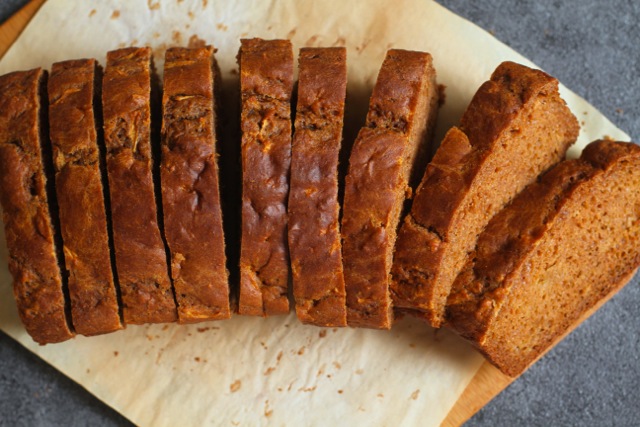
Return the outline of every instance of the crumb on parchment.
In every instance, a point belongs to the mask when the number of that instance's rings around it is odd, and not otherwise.
[[[172,32],[172,41],[177,45],[181,45],[182,43],[182,33],[179,31],[176,30]]]
[[[233,393],[237,392],[241,387],[241,380],[237,379],[230,385],[230,391]]]
[[[194,34],[189,38],[188,45],[189,48],[204,48],[206,45],[206,41],[200,38],[196,35]]]
[[[273,413],[273,408],[272,410],[269,406],[269,400],[266,400],[265,403],[264,413],[265,417],[270,417]]]

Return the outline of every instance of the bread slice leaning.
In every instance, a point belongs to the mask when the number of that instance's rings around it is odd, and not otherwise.
[[[346,177],[342,224],[343,259],[347,298],[347,319],[349,326],[389,329],[394,319],[389,291],[390,272],[397,229],[405,200],[411,193],[410,180],[420,164],[424,165],[437,114],[439,94],[431,56],[427,53],[394,49],[388,51],[379,73],[371,98],[365,126],[359,132],[350,156],[348,173]]]
[[[613,290],[640,264],[640,145],[609,141],[597,141],[586,147],[580,158],[561,163],[519,194],[510,205],[493,218],[480,238],[473,256],[456,280],[447,304],[447,324],[473,343],[491,362],[508,375],[516,376],[526,369],[556,338],[564,333],[580,316]]]
[[[13,278],[13,290],[20,318],[30,336],[40,344],[62,342],[75,336],[65,301],[64,288],[65,284],[61,269],[64,265],[59,230],[56,218],[57,213],[50,154],[46,129],[46,94],[47,72],[39,69],[15,72],[0,76],[0,194],[8,253],[8,266]]]
[[[76,332],[88,336],[112,332],[122,328],[112,265],[105,204],[106,190],[103,186],[100,149],[96,125],[99,114],[99,85],[95,85],[101,77],[100,70],[95,59],[82,59],[53,63],[48,87],[49,101],[49,124],[62,238],[64,243],[65,265],[69,275],[68,284],[73,324]]]
[[[135,324],[173,322],[177,319],[176,307],[168,269],[166,250],[160,232],[158,208],[153,177],[154,164],[151,135],[151,85],[153,70],[151,49],[131,47],[108,52],[102,91],[104,130],[116,267],[121,291],[123,315],[126,324]]]
[[[411,209],[399,233],[392,273],[393,279],[391,287],[395,307],[415,313],[429,321],[432,326],[439,327],[443,321],[445,304],[453,282],[476,244],[477,238],[492,217],[498,212],[520,191],[540,174],[562,159],[569,146],[576,140],[579,130],[578,122],[559,95],[557,80],[543,72],[510,62],[504,62],[496,69],[490,79],[480,87],[461,119],[460,127],[454,127],[446,135],[424,175]]]

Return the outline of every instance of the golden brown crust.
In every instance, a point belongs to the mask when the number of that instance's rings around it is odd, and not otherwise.
[[[160,234],[152,173],[153,164],[150,136],[151,51],[147,48],[127,48],[109,52],[103,82],[103,106],[104,128],[116,264],[122,299],[124,322],[138,324],[176,321],[177,316],[174,298],[169,277],[165,248]]]
[[[389,329],[393,321],[389,290],[390,272],[397,229],[404,201],[411,192],[410,181],[416,163],[422,161],[427,150],[437,114],[438,92],[431,56],[426,53],[390,49],[383,63],[372,95],[366,125],[360,132],[352,150],[345,185],[344,209],[342,223],[343,257],[347,297],[347,317],[349,326],[356,326]]]
[[[55,196],[47,184],[45,160],[43,156],[43,147],[47,142],[41,139],[47,135],[42,128],[41,117],[47,109],[40,103],[47,98],[39,95],[46,90],[46,72],[40,69],[11,73],[0,77],[0,200],[2,204],[6,238],[9,255],[8,266],[13,278],[13,289],[20,317],[27,331],[35,341],[41,344],[62,342],[75,336],[70,326],[70,321],[65,312],[65,302],[60,264],[64,262],[57,251],[50,209],[55,210],[55,200],[48,200]]]
[[[209,47],[195,49],[173,48],[166,50],[164,70],[161,181],[165,234],[171,257],[171,272],[176,296],[180,323],[230,318],[229,289],[224,243],[216,157],[216,147],[214,97],[214,67],[213,48]]]
[[[73,324],[76,332],[88,336],[111,332],[122,328],[111,263],[104,196],[94,106],[95,95],[94,86],[97,76],[97,62],[93,59],[63,61],[53,64],[48,87],[50,136],[52,145],[57,197],[66,266]]]
[[[517,376],[535,360],[584,313],[617,288],[620,281],[640,265],[640,196],[637,189],[640,185],[640,147],[634,144],[599,140],[589,145],[580,158],[563,162],[528,187],[506,208],[493,218],[480,238],[474,255],[457,278],[447,303],[447,324],[468,339],[499,368],[508,375]]]
[[[395,305],[401,309],[418,313],[423,316],[435,327],[440,326],[448,293],[469,252],[473,250],[478,235],[492,217],[508,203],[512,197],[544,171],[563,158],[568,147],[576,140],[579,130],[577,121],[559,96],[557,80],[538,70],[534,70],[515,63],[505,62],[498,67],[489,81],[485,82],[475,95],[461,121],[460,128],[454,128],[449,131],[428,167],[416,195],[411,211],[400,230],[394,259],[392,291]]]
[[[300,322],[322,326],[346,326],[346,299],[339,225],[338,180],[338,160],[342,136],[347,77],[345,48],[304,48],[300,50],[298,96],[291,160],[291,185],[288,208],[289,219],[288,234],[296,312]]]
[[[293,55],[291,42],[285,40],[242,39],[239,56],[241,97],[241,107],[242,212],[240,270],[239,313],[262,316],[289,313],[288,288],[289,264],[287,241],[287,200],[289,188],[288,176],[290,168],[291,148],[291,95],[293,88]]]

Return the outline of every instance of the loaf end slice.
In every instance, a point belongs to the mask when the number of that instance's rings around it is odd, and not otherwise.
[[[513,197],[540,174],[564,158],[567,149],[577,138],[579,130],[578,122],[558,94],[558,81],[544,72],[506,61],[498,67],[489,80],[480,87],[464,114],[459,127],[452,128],[446,135],[424,175],[411,209],[399,233],[392,274],[393,280],[391,287],[395,305],[399,310],[411,312],[425,318],[433,327],[439,327],[443,320],[445,303],[453,282],[476,245],[477,238],[492,217],[511,201]]]
[[[64,264],[57,220],[57,213],[51,163],[51,153],[47,132],[46,118],[47,104],[46,90],[47,72],[40,69],[16,72],[0,76],[0,194],[8,253],[8,268],[13,277],[13,289],[20,318],[30,336],[40,344],[61,342],[74,337],[65,297],[64,281],[61,269]]]
[[[391,327],[393,320],[391,298],[389,291],[390,273],[398,226],[405,201],[411,194],[410,181],[418,163],[425,162],[438,110],[438,89],[431,56],[427,53],[401,50],[389,50],[379,73],[371,98],[366,123],[357,136],[350,156],[348,173],[346,177],[342,224],[343,259],[347,298],[347,321],[350,326],[386,329]]]
[[[474,255],[457,278],[447,302],[447,324],[470,341],[495,365],[507,375],[518,376],[582,316],[604,298],[619,288],[640,264],[640,147],[632,143],[598,141],[587,146],[579,159],[562,162],[517,196],[510,205],[493,218],[479,239]]]
[[[102,98],[104,134],[116,265],[122,300],[124,322],[135,324],[170,322],[177,320],[177,312],[168,269],[166,249],[160,232],[158,210],[159,204],[155,196],[151,134],[151,81],[153,68],[150,48],[126,48],[108,52],[103,82]]]
[[[165,234],[171,257],[171,271],[178,307],[179,321],[183,323],[230,318],[229,288],[225,254],[216,152],[214,85],[216,67],[212,46],[192,49],[184,48],[171,48],[166,51],[164,68],[161,181]]]
[[[97,79],[101,77],[96,61],[92,58],[60,62],[53,64],[48,86],[49,104],[49,129],[53,152],[56,188],[68,283],[73,324],[77,333],[89,336],[111,332],[122,328],[111,260],[100,159],[95,107]]]
[[[242,192],[240,274],[238,309],[240,314],[263,316],[289,313],[288,285],[290,271],[287,238],[287,205],[291,156],[291,98],[293,87],[293,54],[291,42],[284,40],[242,39],[238,58],[240,73],[241,109],[241,134]]]
[[[303,323],[327,327],[346,326],[346,298],[339,223],[338,180],[338,162],[341,144],[347,80],[346,48],[304,48],[300,50],[298,90],[294,137],[292,145],[291,180],[288,208],[288,234],[293,286],[297,317]]]

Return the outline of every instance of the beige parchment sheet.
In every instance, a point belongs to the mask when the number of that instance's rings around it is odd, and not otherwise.
[[[4,236],[0,256],[0,328],[136,424],[144,426],[267,425],[381,425],[439,425],[482,363],[482,358],[460,339],[445,331],[436,332],[415,320],[403,319],[390,331],[326,329],[300,325],[293,315],[267,319],[234,316],[231,320],[187,326],[170,325],[132,326],[118,333],[41,347],[33,343],[20,324],[13,299]],[[446,85],[446,102],[440,113],[437,138],[457,122],[476,89],[502,60],[533,64],[474,25],[429,0],[342,0],[226,1],[208,0],[158,1],[92,1],[48,0],[0,63],[0,74],[40,66],[47,68],[55,61],[91,56],[104,63],[106,51],[128,45],[150,45],[155,49],[157,69],[162,70],[164,47],[187,44],[193,34],[218,48],[217,58],[226,81],[237,79],[236,55],[241,37],[290,38],[296,47],[344,45],[348,48],[349,90],[350,120],[360,119],[386,50],[392,47],[428,51],[433,55],[440,83]],[[629,138],[581,98],[562,87],[562,94],[584,127],[578,144],[571,152],[575,156],[587,142],[607,135],[624,141]],[[356,129],[361,122],[349,124]]]

